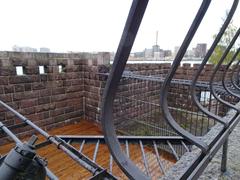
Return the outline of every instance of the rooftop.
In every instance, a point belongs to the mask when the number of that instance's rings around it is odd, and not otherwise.
[[[87,170],[80,166],[68,156],[61,151],[57,149],[57,147],[53,145],[47,145],[37,150],[37,153],[42,157],[47,159],[48,163],[48,168],[60,179],[87,179],[92,176]],[[98,125],[90,121],[82,120],[78,123],[52,129],[48,133],[53,135],[81,135],[85,136],[98,135],[102,135],[102,131]],[[147,159],[150,173],[153,179],[156,179],[162,175],[161,170],[156,159],[156,156],[153,149],[149,146],[144,146],[144,149]],[[97,153],[96,159],[96,163],[106,169],[110,170],[110,154],[106,145],[100,143]],[[129,153],[130,157],[133,161],[140,169],[144,171],[144,163],[140,146],[137,144],[129,144]],[[85,145],[80,145],[83,143],[72,143],[71,145],[82,152],[85,155],[91,159],[93,159],[96,146],[95,143],[85,141]],[[174,157],[169,153],[165,151],[159,149],[160,158],[166,170],[172,166],[176,161]],[[125,175],[121,171],[118,167],[114,161],[111,168],[113,174],[118,177],[122,179],[127,179]],[[5,154],[9,152],[11,148],[15,147],[15,143],[8,143],[0,147],[0,154]],[[38,134],[39,139],[38,139],[37,143],[40,143],[44,141],[44,138]],[[24,140],[29,139],[29,135],[26,137],[20,139]],[[121,148],[125,149],[124,144]]]

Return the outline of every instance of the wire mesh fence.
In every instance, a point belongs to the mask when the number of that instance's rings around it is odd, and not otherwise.
[[[118,87],[117,94],[114,101],[114,120],[116,129],[122,134],[148,136],[172,136],[177,135],[173,129],[166,122],[163,117],[160,105],[160,98],[161,88],[163,81],[163,76],[140,75],[135,73],[128,72],[123,75]],[[216,122],[211,118],[202,113],[192,100],[191,91],[191,81],[187,81],[182,79],[174,79],[171,84],[168,96],[168,103],[171,114],[180,126],[186,130],[197,136],[204,136]],[[204,108],[221,117],[225,116],[229,109],[227,106],[225,106],[215,99],[209,89],[209,85],[205,82],[197,83],[196,94],[198,100]],[[218,96],[231,102],[236,101],[236,98],[229,95],[219,87],[217,90]],[[217,88],[218,82],[215,82]]]

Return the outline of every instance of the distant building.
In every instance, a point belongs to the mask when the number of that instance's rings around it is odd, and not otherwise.
[[[156,44],[157,45],[153,45],[152,48],[153,55],[155,52],[160,52],[160,46]]]
[[[175,46],[174,49],[173,53],[173,57],[175,57],[177,54],[180,48],[179,46]]]
[[[12,48],[13,51],[20,52],[37,52],[37,49],[35,48],[24,46],[25,47],[14,45]]]
[[[172,51],[170,50],[164,50],[164,57],[171,57],[172,55]]]
[[[12,51],[20,52],[21,50],[21,48],[15,45],[12,47]]]
[[[160,46],[156,44],[157,45],[153,45],[152,48],[152,57],[156,60],[160,59],[163,55],[162,51],[164,50],[160,49]]]
[[[153,57],[153,53],[152,49],[147,49],[147,47],[144,51],[144,57],[147,58],[152,58]]]
[[[143,58],[145,53],[142,51],[140,52],[135,52],[134,55],[135,58]]]
[[[160,58],[160,52],[154,52],[153,57],[151,57],[155,60],[161,59]]]
[[[207,44],[205,43],[198,43],[195,49],[195,57],[199,57],[203,58],[206,54],[207,48]]]
[[[191,49],[193,50],[188,49],[190,50],[187,50],[184,56],[185,57],[193,58],[195,55],[195,48]]]
[[[45,52],[46,53],[50,52],[50,49],[45,47],[41,47],[40,50],[40,52]]]

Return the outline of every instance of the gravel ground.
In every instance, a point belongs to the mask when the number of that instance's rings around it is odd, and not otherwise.
[[[227,168],[227,172],[223,174],[221,173],[220,169],[222,153],[222,149],[219,150],[221,151],[217,153],[199,179],[204,180],[230,180],[240,180],[240,122],[235,128],[231,134],[229,140],[228,155]]]

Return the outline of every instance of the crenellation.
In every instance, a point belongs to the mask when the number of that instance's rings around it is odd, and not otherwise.
[[[43,128],[48,129],[77,121],[83,118],[100,122],[101,105],[103,92],[107,79],[106,73],[109,73],[111,68],[110,61],[110,53],[104,52],[95,54],[87,53],[72,53],[68,54],[60,53],[34,53],[0,52],[0,99],[8,104]],[[142,101],[147,99],[153,103],[159,102],[159,90],[162,86],[158,83],[154,82],[141,81],[136,79],[126,78],[120,82],[118,93],[129,98],[140,98]],[[127,64],[126,70],[133,74],[161,77],[165,77],[171,66],[170,62],[162,64]],[[183,96],[183,92],[189,91],[186,86],[182,85],[180,89],[177,85],[171,85],[170,90],[170,105],[178,105],[188,109],[192,107],[187,94]],[[118,99],[116,103],[122,103],[127,111],[113,109],[116,114],[121,116],[125,113],[131,117],[135,117],[142,113],[143,115],[147,113],[147,107],[141,102],[134,104],[128,100]],[[195,64],[192,68],[190,64],[184,63],[177,71],[175,78],[180,79],[190,79],[200,66]],[[21,123],[13,115],[0,108],[0,118],[8,125],[15,125]],[[199,80],[208,80],[213,70],[213,65],[207,64],[204,68],[204,72],[200,75]],[[20,135],[28,134],[33,131],[28,128],[24,127],[17,130]],[[24,70],[24,75],[16,75],[16,66],[23,66]],[[45,74],[39,74],[39,65],[44,66]],[[63,72],[59,73],[58,65],[63,65]],[[123,124],[121,123],[116,120],[116,124]],[[223,72],[218,72],[220,76]]]

